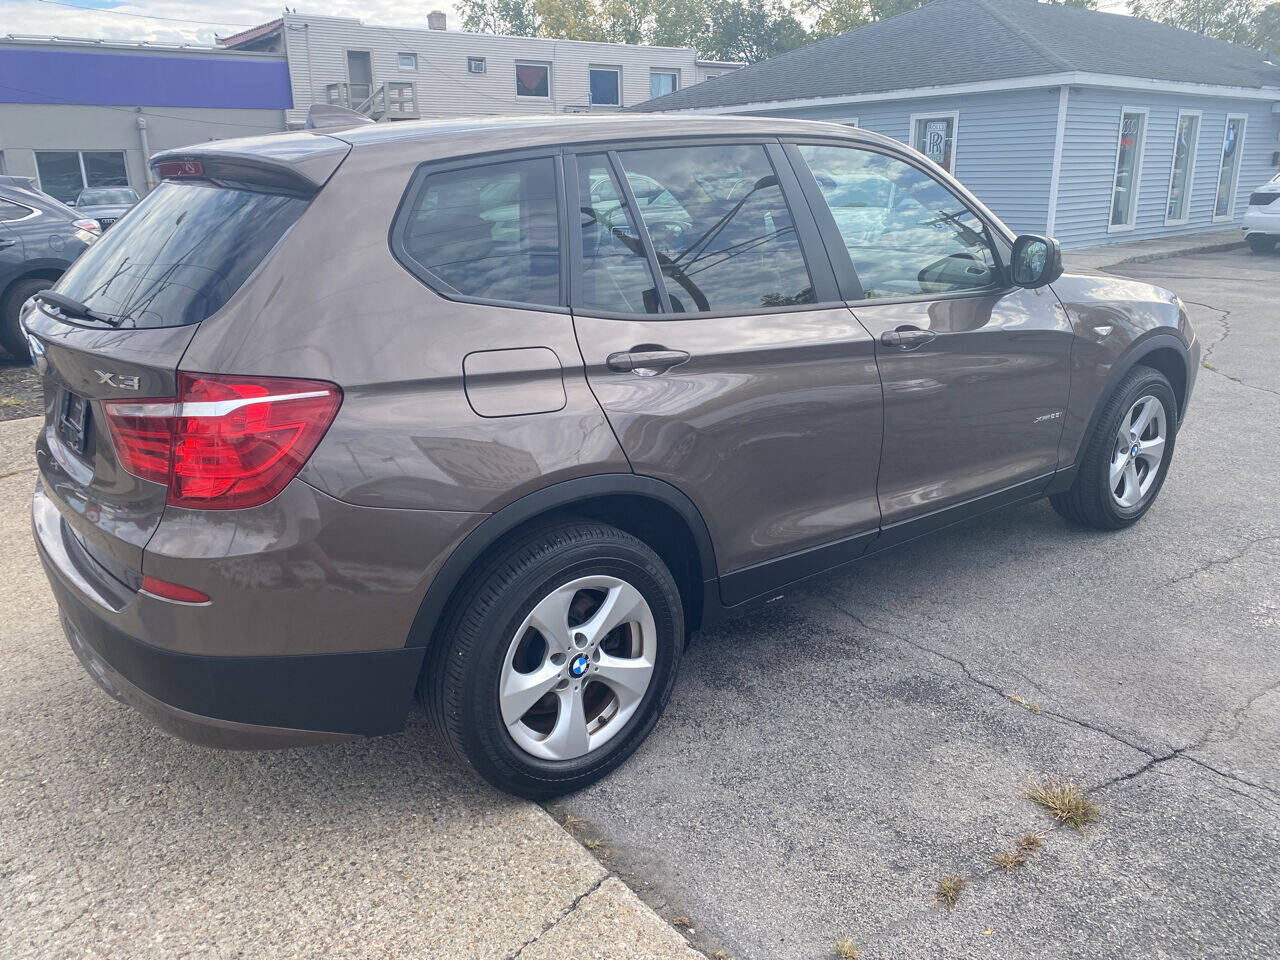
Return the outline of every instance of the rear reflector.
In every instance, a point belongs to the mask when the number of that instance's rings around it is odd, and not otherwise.
[[[206,603],[210,601],[210,597],[199,590],[162,580],[148,575],[144,575],[141,589],[148,593],[161,598],[186,603]]]
[[[322,439],[342,402],[341,389],[332,383],[291,378],[262,378],[180,373],[178,379],[178,398],[103,402],[103,408],[121,466],[132,475],[168,486],[167,503],[197,509],[238,509],[261,505],[276,496],[297,474]]]
[[[202,162],[196,161],[167,161],[156,164],[156,171],[162,178],[204,177],[204,168]]]

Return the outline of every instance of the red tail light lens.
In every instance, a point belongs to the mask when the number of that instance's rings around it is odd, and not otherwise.
[[[137,477],[168,485],[167,503],[201,509],[236,509],[257,506],[273,498],[295,477],[327,431],[342,401],[341,388],[328,382],[287,378],[260,378],[180,373],[177,399],[103,402],[103,407],[122,468]]]

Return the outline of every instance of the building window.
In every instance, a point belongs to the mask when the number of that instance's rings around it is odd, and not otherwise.
[[[110,186],[129,186],[124,151],[35,151],[39,188],[62,202],[74,202],[80,191],[87,187]]]
[[[915,115],[911,116],[912,146],[949,172],[954,172],[956,138],[958,123],[958,112],[931,115]]]
[[[679,89],[679,72],[672,70],[651,70],[650,97],[654,98],[672,93]]]
[[[483,57],[467,57],[467,71],[472,74],[482,74],[486,73],[486,59]]]
[[[860,127],[860,117],[852,117],[839,122],[852,127]]]
[[[1131,229],[1135,225],[1141,176],[1142,156],[1145,144],[1146,109],[1126,109],[1122,111],[1115,166],[1109,232]]]
[[[612,106],[621,106],[620,87],[620,69],[609,67],[592,67],[589,71],[589,93],[591,105]]]
[[[1239,114],[1228,115],[1223,138],[1220,166],[1213,220],[1230,220],[1233,216],[1244,142],[1247,117]]]
[[[417,55],[414,53],[408,53],[402,52],[397,55],[398,65],[399,69],[406,70],[417,70]]]
[[[1173,159],[1167,200],[1166,225],[1188,223],[1190,202],[1193,189],[1198,137],[1201,115],[1198,111],[1181,111],[1179,115],[1175,135]]]
[[[516,75],[516,97],[550,99],[550,66],[546,64],[523,63],[517,62],[515,67]]]

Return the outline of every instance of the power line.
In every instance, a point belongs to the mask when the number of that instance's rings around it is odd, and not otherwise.
[[[103,8],[86,7],[59,0],[37,0],[37,2],[60,6],[87,13],[102,13],[154,20],[199,25],[231,26],[244,28],[258,25],[253,23],[197,20],[142,14]]]

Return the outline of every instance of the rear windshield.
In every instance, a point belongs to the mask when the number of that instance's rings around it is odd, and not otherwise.
[[[139,203],[120,225],[107,232],[72,265],[56,289],[102,314],[119,320],[122,327],[143,328],[195,324],[221,309],[305,209],[308,202],[294,197],[227,188],[209,183],[166,181]]]

